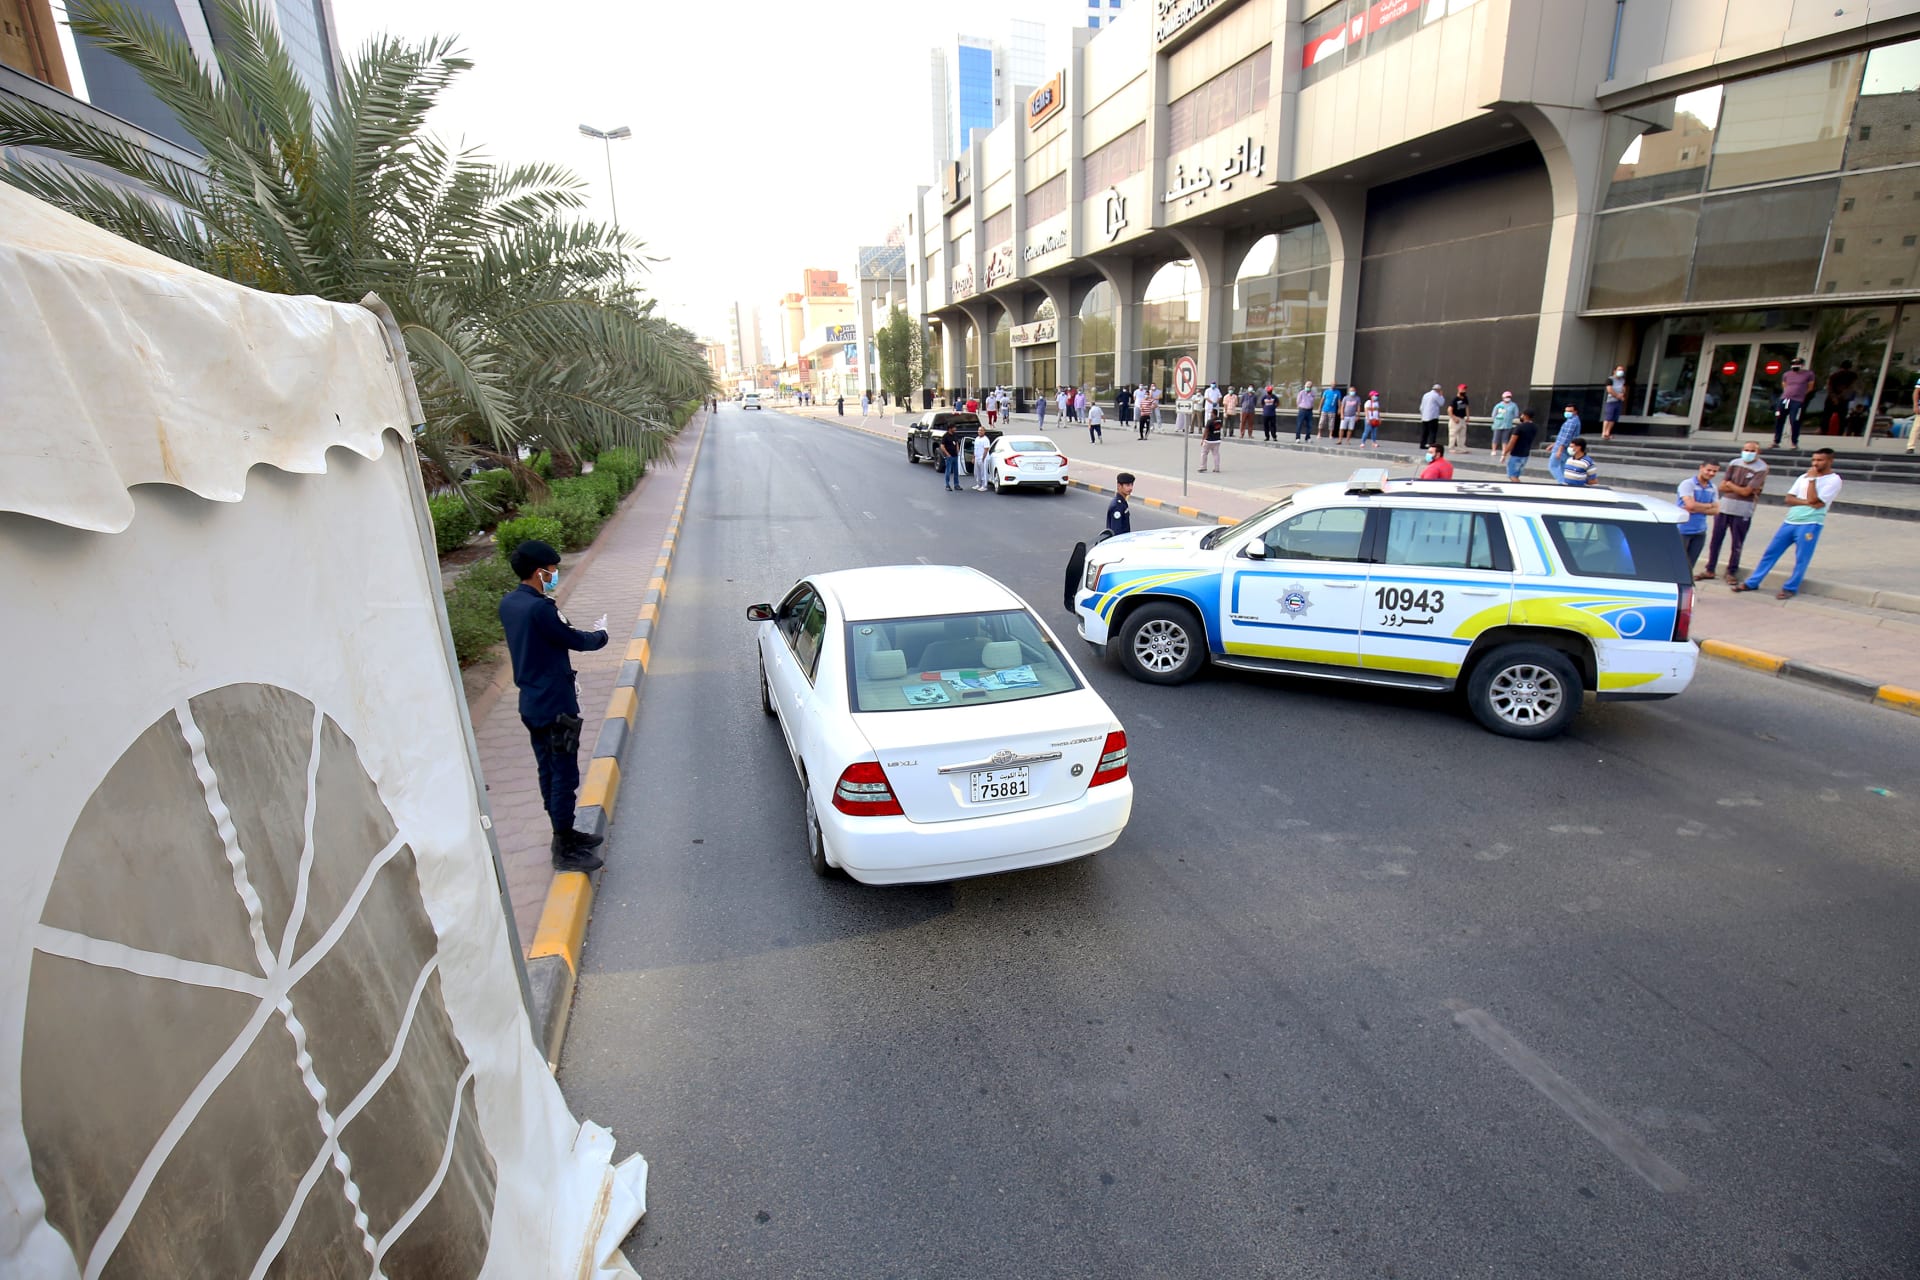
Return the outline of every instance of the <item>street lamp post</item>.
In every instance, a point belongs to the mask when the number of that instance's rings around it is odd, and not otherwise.
[[[579,127],[580,134],[603,141],[605,151],[609,186],[609,197],[613,228],[617,241],[619,237],[619,224],[611,161],[611,141],[630,138],[632,134],[630,127],[621,126],[608,131],[603,131],[582,123]],[[622,254],[622,276],[624,281],[624,254]]]

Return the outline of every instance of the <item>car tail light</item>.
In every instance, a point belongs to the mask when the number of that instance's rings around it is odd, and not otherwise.
[[[880,764],[874,760],[851,765],[843,773],[836,784],[832,804],[838,811],[852,816],[903,816],[903,811]]]
[[[1116,729],[1107,735],[1100,759],[1089,783],[1089,787],[1117,781],[1126,777],[1128,773],[1128,752],[1126,734]]]
[[[1016,453],[1011,453],[1005,456],[1004,461],[1005,465],[1009,467],[1017,467],[1021,456],[1023,456]]]
[[[1068,465],[1068,458],[1064,455],[1057,455],[1059,465],[1064,468]]]
[[[1693,587],[1689,585],[1681,587],[1677,614],[1672,638],[1674,642],[1682,642],[1689,639],[1695,592]]]

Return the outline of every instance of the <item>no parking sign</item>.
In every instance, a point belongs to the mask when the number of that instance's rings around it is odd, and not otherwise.
[[[1174,368],[1174,389],[1176,397],[1183,399],[1191,398],[1197,391],[1197,364],[1193,356],[1182,356],[1176,362]]]

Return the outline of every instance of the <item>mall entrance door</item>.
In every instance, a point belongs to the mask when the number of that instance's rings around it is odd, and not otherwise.
[[[1782,376],[1792,359],[1807,357],[1812,335],[1801,333],[1719,334],[1709,338],[1703,351],[1691,414],[1694,433],[1771,435]]]

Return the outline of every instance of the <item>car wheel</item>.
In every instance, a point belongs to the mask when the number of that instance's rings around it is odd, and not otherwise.
[[[993,486],[996,493],[1002,495],[1006,494],[1009,490],[1009,485],[1005,482],[1004,478],[996,477],[993,482]]]
[[[1580,710],[1584,694],[1579,672],[1574,662],[1563,652],[1546,646],[1521,644],[1502,647],[1478,663],[1469,682],[1467,695],[1470,708],[1483,726],[1496,733],[1523,739],[1548,739],[1564,731]]]
[[[771,698],[769,685],[767,679],[764,664],[760,664],[759,677],[760,697],[763,713],[768,716],[776,715],[776,709]]]
[[[1056,486],[1054,491],[1056,495],[1065,495],[1068,491],[1068,486],[1064,484]]]
[[[810,787],[806,787],[805,792],[804,818],[806,830],[809,866],[817,877],[828,878],[833,874],[826,858],[823,838],[820,828]]]
[[[1193,613],[1174,604],[1150,603],[1129,614],[1119,632],[1117,647],[1122,667],[1135,678],[1145,682],[1168,685],[1180,684],[1196,676],[1205,662],[1205,632]]]
[[[916,452],[911,441],[909,440],[906,447],[906,453],[907,459],[910,465],[917,464],[919,460]]]

